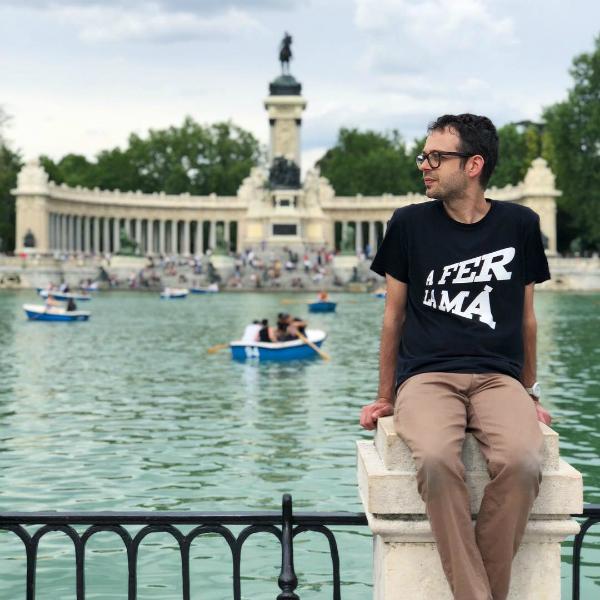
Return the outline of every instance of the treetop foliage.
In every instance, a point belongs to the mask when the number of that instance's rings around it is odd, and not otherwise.
[[[42,163],[53,181],[74,186],[79,185],[90,188],[119,189],[123,191],[164,192],[171,194],[189,193],[200,195],[215,193],[222,195],[235,195],[244,177],[248,175],[251,168],[261,161],[263,153],[259,143],[251,133],[229,122],[220,122],[206,126],[201,125],[188,116],[181,126],[149,131],[147,137],[131,134],[126,149],[116,148],[99,152],[94,163],[82,155],[68,154],[56,163],[47,157],[42,157]]]

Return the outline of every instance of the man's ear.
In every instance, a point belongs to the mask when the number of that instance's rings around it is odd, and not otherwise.
[[[469,158],[466,167],[466,171],[468,176],[473,178],[478,177],[481,175],[485,162],[484,158],[480,155],[475,155]]]

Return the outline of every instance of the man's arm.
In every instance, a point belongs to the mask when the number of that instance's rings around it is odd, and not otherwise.
[[[401,335],[406,313],[407,291],[407,284],[387,275],[387,292],[380,346],[379,371],[379,386],[376,401],[362,408],[360,418],[360,423],[362,427],[368,430],[374,429],[378,418],[393,414],[397,356]]]
[[[525,286],[524,306],[522,330],[524,351],[524,358],[523,369],[521,375],[521,381],[525,387],[531,387],[536,380],[537,374],[537,321],[535,315],[533,299],[534,295],[534,282]],[[534,400],[538,420],[549,426],[552,419],[550,413],[542,406],[540,402]]]

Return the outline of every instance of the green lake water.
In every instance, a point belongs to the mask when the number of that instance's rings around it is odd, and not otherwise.
[[[383,302],[368,295],[337,295],[338,314],[310,315],[310,324],[329,332],[324,348],[333,359],[280,364],[233,363],[227,350],[209,356],[207,347],[238,338],[249,319],[275,316],[282,309],[305,317],[308,295],[230,294],[191,296],[182,301],[162,301],[155,294],[101,293],[82,307],[93,311],[90,322],[75,324],[27,322],[21,304],[36,301],[34,292],[0,293],[0,510],[182,510],[215,511],[278,510],[283,492],[291,492],[296,510],[362,511],[356,487],[355,441],[372,437],[357,426],[360,407],[372,399],[377,385],[377,354]],[[561,440],[561,455],[584,474],[586,503],[600,503],[600,434],[598,410],[600,395],[600,294],[537,293],[539,376]],[[171,600],[181,598],[178,557],[174,542],[165,534],[153,534],[139,549],[139,599]],[[125,554],[111,533],[92,537],[86,556],[87,599],[126,599],[127,578]],[[44,536],[38,558],[37,599],[48,600],[75,599],[72,545],[61,533]],[[199,539],[192,549],[192,598],[212,600],[231,599],[229,552],[219,539]],[[340,549],[344,600],[367,600],[371,595],[371,539],[367,528],[336,528]],[[280,557],[275,539],[263,534],[249,538],[242,555],[243,597],[250,600],[275,599]],[[331,599],[329,554],[323,538],[316,534],[302,534],[294,545],[301,600]],[[25,561],[21,543],[8,533],[0,533],[0,600],[24,599]],[[600,542],[592,530],[584,554],[583,600],[600,597]],[[570,599],[570,545],[565,543],[563,565],[563,600]]]

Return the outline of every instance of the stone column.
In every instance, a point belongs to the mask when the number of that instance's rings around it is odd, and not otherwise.
[[[93,254],[100,255],[100,228],[99,217],[95,216],[93,218]]]
[[[83,245],[84,252],[88,254],[90,253],[90,229],[91,225],[89,216],[83,216],[83,227],[84,231],[83,232],[84,236]]]
[[[134,239],[137,244],[137,253],[143,254],[144,250],[142,247],[142,240],[141,223],[141,219],[137,218],[134,221]]]
[[[111,253],[110,240],[110,227],[109,218],[105,216],[103,219],[103,253]]]
[[[52,251],[56,249],[56,239],[55,218],[55,214],[50,212],[49,219],[50,228],[49,241],[49,249]]]
[[[82,252],[81,233],[81,216],[75,216],[75,252]]]
[[[355,249],[357,254],[363,251],[364,247],[362,231],[362,221],[355,221]]]
[[[217,234],[216,228],[217,222],[215,221],[210,221],[209,226],[209,245],[210,249],[214,252],[216,250]]]
[[[67,237],[68,239],[67,228],[67,218],[64,214],[60,216],[61,224],[61,244],[60,248],[63,252],[68,250]]]
[[[113,242],[114,248],[113,250],[116,255],[120,250],[120,219],[116,216],[113,221]]]
[[[154,219],[147,219],[147,254],[154,255],[154,242],[153,233]]]
[[[171,222],[171,254],[176,255],[178,254],[178,222],[175,218]]]
[[[202,255],[203,251],[204,238],[203,231],[203,221],[197,221],[196,229],[195,242],[195,251],[196,255]]]
[[[376,236],[375,229],[375,222],[373,221],[369,221],[368,238],[368,243],[371,249],[372,254],[376,249],[376,245],[375,240]]]
[[[165,248],[165,222],[162,218],[159,221],[159,253],[163,255],[166,253]]]
[[[417,491],[415,467],[409,449],[394,431],[393,417],[379,418],[375,441],[358,441],[358,473],[359,491],[374,538],[374,600],[452,600],[452,594],[444,576],[423,503]],[[560,600],[560,542],[579,531],[579,525],[568,515],[583,512],[583,491],[581,474],[559,457],[558,434],[540,423],[544,438],[543,477],[539,495],[534,504],[521,546],[513,562],[511,586],[508,600]],[[473,435],[467,434],[463,450],[463,458],[473,514],[477,514],[485,486],[489,480],[485,460]]]
[[[184,219],[183,224],[183,243],[182,254],[186,256],[190,255],[190,221]]]

